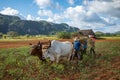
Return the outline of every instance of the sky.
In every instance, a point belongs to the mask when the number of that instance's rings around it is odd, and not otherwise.
[[[120,31],[120,0],[0,0],[0,13],[6,15],[19,16],[21,19],[28,20],[38,21],[43,20],[50,22],[57,23],[65,23],[69,25],[70,26],[76,27],[82,30],[87,29],[93,29],[94,32],[99,31],[101,31],[107,33],[112,33],[118,31]]]

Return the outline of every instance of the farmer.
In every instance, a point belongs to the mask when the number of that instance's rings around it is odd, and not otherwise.
[[[96,56],[95,51],[95,39],[92,35],[90,38],[89,36],[89,42],[90,50],[90,54]]]
[[[86,54],[87,46],[87,38],[84,38],[82,44],[82,54]]]
[[[78,36],[77,35],[74,39],[73,48],[74,46],[74,52],[73,59],[76,55],[80,61],[81,59],[82,61],[83,56],[82,58],[82,54],[80,50],[81,50],[81,44],[80,40]]]

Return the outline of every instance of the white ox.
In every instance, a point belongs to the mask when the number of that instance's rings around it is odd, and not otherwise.
[[[57,64],[59,61],[61,56],[66,56],[68,60],[69,61],[73,53],[73,44],[72,43],[68,41],[64,42],[56,41],[58,40],[54,40],[50,42],[50,44],[49,48],[45,51],[44,50],[43,56],[45,59],[49,57],[51,61],[55,61]]]

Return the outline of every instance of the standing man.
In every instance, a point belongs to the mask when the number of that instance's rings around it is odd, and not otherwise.
[[[81,60],[83,59],[80,49],[81,49],[81,45],[80,40],[78,36],[76,36],[74,40],[73,47],[74,45],[74,52],[73,59],[76,55],[80,61]]]
[[[95,51],[95,41],[94,37],[90,37],[89,42],[90,50],[90,54],[96,56]]]
[[[87,38],[84,38],[82,44],[82,54],[88,54],[86,53],[87,47],[87,42],[88,44]]]

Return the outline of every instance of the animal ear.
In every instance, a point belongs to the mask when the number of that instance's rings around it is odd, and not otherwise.
[[[29,45],[32,45],[32,43],[29,43]]]
[[[37,45],[30,44],[31,46],[31,48],[33,48]]]
[[[31,43],[28,44],[32,47],[30,48],[34,48],[36,45],[34,45]]]
[[[39,41],[37,45],[38,47],[38,49],[42,49],[42,43]]]

